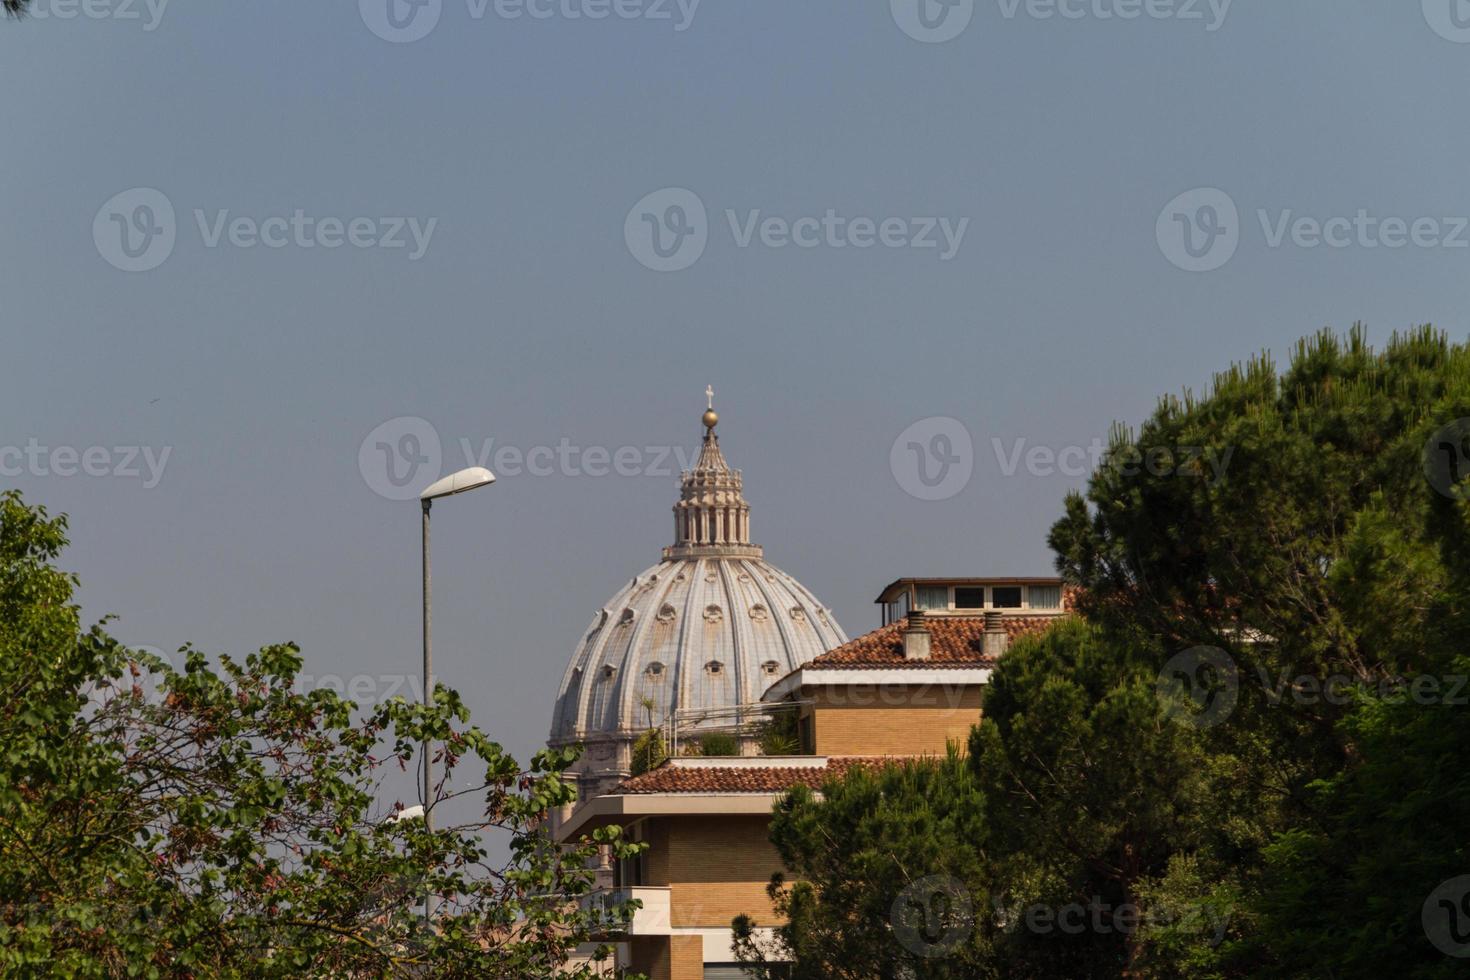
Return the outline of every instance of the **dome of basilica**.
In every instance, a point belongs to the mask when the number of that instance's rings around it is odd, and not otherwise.
[[[629,773],[632,741],[652,727],[676,725],[681,733],[697,733],[700,728],[728,726],[737,707],[757,703],[766,688],[795,668],[848,640],[829,609],[794,578],[764,560],[762,548],[749,542],[749,506],[744,499],[741,473],[728,467],[713,429],[719,420],[711,408],[703,419],[706,431],[695,469],[682,474],[680,499],[674,506],[675,538],[660,562],[637,575],[595,613],[565,672],[556,701],[550,740],[553,746],[584,743],[587,751],[577,767],[592,791],[603,792]]]

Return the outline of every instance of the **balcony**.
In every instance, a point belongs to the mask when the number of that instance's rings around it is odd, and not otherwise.
[[[670,891],[669,887],[647,887],[640,886],[597,890],[581,900],[582,908],[593,912],[595,922],[593,930],[598,939],[617,939],[640,936],[666,936],[671,934]],[[614,913],[617,906],[628,901],[639,901],[642,907],[633,910],[631,920],[624,921]]]

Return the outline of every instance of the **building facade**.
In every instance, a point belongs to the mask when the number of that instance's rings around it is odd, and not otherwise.
[[[814,788],[856,766],[877,766],[946,753],[952,745],[964,751],[971,728],[982,719],[984,690],[994,666],[1016,637],[1041,631],[1069,613],[1070,600],[1059,579],[898,579],[879,594],[884,623],[879,629],[840,645],[776,678],[761,694],[768,724],[789,724],[795,739],[792,754],[721,757],[674,755],[663,766],[625,780],[609,792],[582,802],[557,829],[562,840],[571,840],[597,826],[617,824],[650,848],[636,860],[622,863],[592,902],[607,907],[633,897],[643,905],[628,923],[610,923],[603,938],[619,941],[619,965],[659,980],[729,980],[742,975],[732,953],[731,919],[747,914],[764,933],[780,924],[766,889],[773,873],[785,872],[767,834],[771,810],[782,794],[799,785]]]

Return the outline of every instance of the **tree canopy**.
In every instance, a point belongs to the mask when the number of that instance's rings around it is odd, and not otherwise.
[[[947,768],[947,790],[895,780],[879,801],[861,795],[862,775],[828,786],[820,798],[797,793],[774,815],[773,834],[794,873],[814,872],[784,941],[790,950],[860,942],[873,928],[898,866],[870,870],[871,887],[846,888],[821,870],[822,849],[880,810],[904,811],[963,787],[984,824],[952,854],[904,864],[904,877],[959,873],[976,911],[970,975],[1024,977],[1461,976],[1470,946],[1470,877],[1465,827],[1470,825],[1470,776],[1458,761],[1470,744],[1470,660],[1459,638],[1470,634],[1470,350],[1427,328],[1396,336],[1380,351],[1356,328],[1345,336],[1325,331],[1300,342],[1284,372],[1266,355],[1221,372],[1205,396],[1166,397],[1138,430],[1118,426],[1085,494],[1072,494],[1050,536],[1059,571],[1077,591],[1081,619],[1019,643],[999,662],[970,745],[966,779]],[[850,977],[947,976],[944,958],[915,961],[900,975],[873,957]],[[894,856],[919,846],[895,826]],[[1210,453],[1228,463],[1217,475],[1202,464]]]
[[[604,844],[620,857],[635,852],[614,827],[565,849],[550,845],[545,816],[575,798],[568,772],[575,751],[543,751],[524,768],[477,728],[456,693],[439,687],[431,707],[398,699],[362,710],[328,690],[297,691],[301,654],[290,645],[269,646],[239,661],[223,656],[216,670],[199,650],[185,649],[186,669],[118,644],[101,623],[84,629],[73,596],[76,579],[55,566],[66,543],[66,522],[8,492],[0,502],[0,972],[19,975],[213,977],[551,976],[590,935],[594,913],[576,902],[593,887],[587,860]],[[433,739],[444,777],[429,799],[479,798],[481,813],[469,822],[432,831],[383,791],[385,774],[406,769],[422,741]],[[429,892],[444,898],[433,921],[426,923],[418,903]],[[449,788],[449,775],[468,762],[476,772]],[[591,977],[586,966],[561,975]]]

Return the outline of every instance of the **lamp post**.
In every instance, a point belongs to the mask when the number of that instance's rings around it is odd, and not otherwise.
[[[423,635],[423,702],[427,707],[433,703],[434,681],[432,667],[430,540],[430,513],[433,500],[473,490],[491,484],[497,479],[492,472],[482,467],[472,467],[456,472],[433,483],[421,493],[422,525]],[[426,829],[433,830],[433,784],[432,743],[426,739],[423,749],[423,813]],[[430,893],[425,895],[425,919],[430,921],[433,911],[433,897]]]

